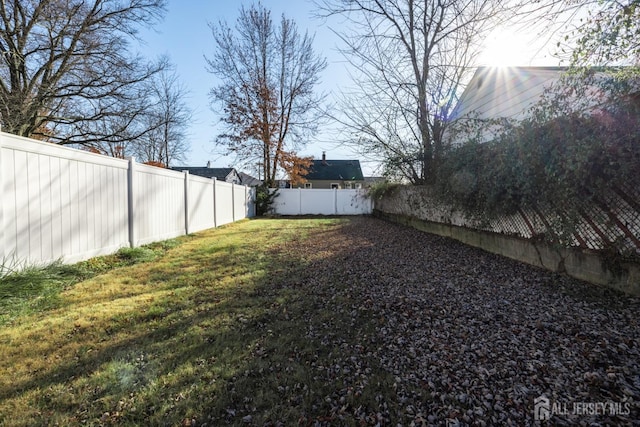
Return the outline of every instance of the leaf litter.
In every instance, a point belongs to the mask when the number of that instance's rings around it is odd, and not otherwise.
[[[551,421],[556,425],[638,425],[640,390],[640,331],[637,314],[640,304],[639,299],[527,265],[444,238],[368,217],[357,217],[345,222],[341,227],[279,249],[281,255],[295,259],[313,259],[294,281],[274,278],[272,285],[299,289],[313,301],[311,309],[297,318],[283,306],[278,309],[286,321],[303,322],[307,339],[322,356],[292,352],[310,370],[310,384],[298,384],[295,390],[282,386],[277,390],[300,414],[297,425],[369,425],[392,426],[453,425],[534,425],[534,399],[544,395],[552,404]],[[264,418],[238,413],[243,425],[284,425],[283,421],[265,414]],[[333,389],[317,401],[309,402],[302,397],[312,395],[308,388],[319,381]],[[256,356],[269,358],[264,349],[255,349]]]

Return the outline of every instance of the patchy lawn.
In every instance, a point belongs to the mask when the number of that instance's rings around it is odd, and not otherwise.
[[[63,275],[50,286],[33,286],[34,294],[25,303],[6,279],[0,279],[0,293],[15,303],[0,305],[0,425],[393,425],[444,425],[447,420],[472,425],[533,425],[534,398],[544,394],[557,409],[585,408],[582,414],[552,414],[555,424],[631,424],[639,418],[640,380],[639,300],[555,275],[444,239],[373,219],[360,217],[347,219],[265,219],[246,221],[129,253],[139,261],[133,265],[125,258],[97,258],[81,265],[94,273]],[[593,403],[612,403],[596,414],[585,414]]]

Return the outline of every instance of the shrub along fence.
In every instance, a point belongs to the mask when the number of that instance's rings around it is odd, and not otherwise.
[[[389,189],[376,203],[376,214],[427,231],[455,238],[466,243],[496,253],[555,271],[563,272],[580,279],[612,287],[633,294],[640,295],[640,192],[631,186],[620,188],[598,203],[585,203],[575,208],[582,214],[568,242],[553,243],[553,235],[557,226],[563,222],[562,213],[553,208],[521,209],[510,215],[500,215],[490,219],[474,217],[438,198],[432,188],[425,186],[398,186]]]
[[[640,194],[636,182],[640,174],[640,99],[638,95],[638,69],[614,71],[606,78],[598,73],[591,82],[584,73],[578,73],[542,97],[541,101],[526,112],[526,118],[519,120],[502,118],[478,119],[471,116],[453,123],[449,129],[453,144],[444,151],[436,163],[433,183],[430,187],[415,188],[401,187],[387,194],[376,206],[379,211],[456,238],[488,250],[590,281],[607,285],[640,295]],[[585,95],[584,104],[575,98],[576,93],[586,93],[596,87],[597,101]],[[490,141],[484,141],[489,129],[492,136]]]
[[[0,133],[0,261],[44,263],[60,259],[66,262],[73,262],[113,252],[122,247],[135,246],[215,227],[253,215],[253,190],[246,187],[137,163],[134,159],[122,160],[7,134]]]

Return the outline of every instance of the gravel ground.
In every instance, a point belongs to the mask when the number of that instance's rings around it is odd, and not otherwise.
[[[298,256],[325,258],[314,262],[300,284],[316,297],[318,310],[334,311],[351,320],[351,325],[326,323],[319,328],[309,321],[307,338],[341,350],[332,357],[330,366],[312,366],[316,374],[343,381],[344,388],[327,397],[323,403],[332,410],[332,425],[340,425],[340,419],[359,419],[361,425],[534,425],[534,399],[542,395],[549,399],[550,420],[542,425],[640,425],[640,329],[638,321],[639,299],[532,267],[450,240],[372,218],[360,217],[351,219],[344,226],[287,249]],[[376,407],[356,407],[345,405],[346,397],[365,392],[378,369],[393,377],[393,402],[381,392]],[[356,340],[344,339],[347,330],[356,335]]]

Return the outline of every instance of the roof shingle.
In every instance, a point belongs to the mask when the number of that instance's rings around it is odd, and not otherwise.
[[[176,167],[172,167],[171,170],[183,171],[187,171],[191,174],[207,178],[211,178],[215,177],[217,180],[224,181],[227,179],[228,175],[232,173],[233,168],[222,168],[200,167],[193,167],[180,166]]]
[[[359,160],[321,160],[317,159],[312,161],[308,173],[304,178],[308,180],[336,180],[349,181],[364,180]]]

